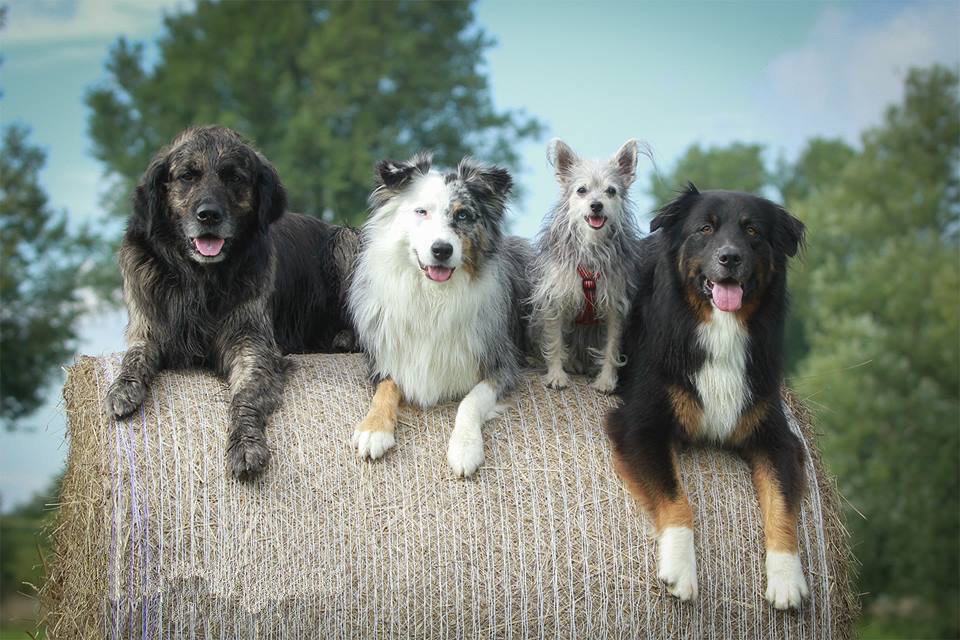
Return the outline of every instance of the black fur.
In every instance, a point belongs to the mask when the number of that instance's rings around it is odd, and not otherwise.
[[[219,126],[187,129],[153,159],[135,190],[134,207],[119,254],[129,315],[128,346],[120,373],[108,392],[105,408],[110,417],[124,417],[140,407],[152,378],[163,368],[206,367],[229,379],[231,387],[231,428],[228,454],[230,470],[237,479],[252,479],[264,469],[270,454],[264,432],[266,421],[279,404],[288,363],[283,353],[320,352],[353,347],[343,308],[343,295],[357,240],[354,231],[286,211],[286,195],[278,174],[268,161],[235,132]],[[222,250],[214,258],[202,254],[193,237],[223,238]],[[203,208],[219,210],[222,220],[198,222]]]
[[[783,370],[783,334],[788,305],[786,281],[787,258],[796,254],[802,242],[803,225],[781,207],[762,198],[743,193],[714,191],[700,193],[692,183],[673,201],[663,207],[650,225],[654,233],[641,240],[638,287],[624,341],[627,363],[622,371],[619,392],[625,402],[608,416],[607,429],[615,451],[638,484],[672,499],[677,495],[676,472],[671,456],[671,447],[689,437],[677,417],[668,389],[680,388],[701,402],[692,379],[704,364],[706,355],[697,340],[696,329],[711,309],[711,300],[702,280],[741,282],[744,290],[741,316],[748,334],[746,376],[750,399],[740,417],[762,402],[768,406],[764,420],[744,437],[725,442],[753,463],[762,459],[772,465],[789,508],[797,508],[803,488],[803,447],[797,436],[789,429],[780,398]],[[717,264],[718,246],[733,247],[743,256],[741,265],[728,270]]]

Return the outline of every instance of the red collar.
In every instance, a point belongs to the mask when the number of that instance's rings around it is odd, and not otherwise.
[[[595,310],[596,282],[602,276],[600,271],[593,273],[586,269],[582,264],[578,264],[577,268],[577,272],[582,281],[583,292],[585,298],[584,307],[575,319],[576,324],[597,324],[601,321],[596,317]]]

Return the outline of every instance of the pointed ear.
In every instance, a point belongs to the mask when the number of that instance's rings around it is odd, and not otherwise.
[[[258,164],[256,182],[258,209],[258,223],[261,229],[265,231],[271,224],[280,218],[287,208],[287,197],[285,189],[277,172],[270,162],[262,154],[257,153]]]
[[[682,221],[689,212],[694,200],[700,193],[696,186],[692,182],[688,182],[686,188],[673,200],[665,204],[657,213],[650,225],[650,231],[652,232],[662,228],[667,232],[677,223]]]
[[[635,179],[638,156],[638,142],[634,139],[629,139],[614,155],[610,161],[611,165],[615,168],[622,177],[625,186],[631,185]]]
[[[805,225],[798,219],[791,214],[784,208],[777,206],[780,216],[777,235],[779,245],[781,249],[788,257],[795,257],[803,244],[805,229]]]
[[[164,148],[155,155],[147,169],[141,177],[136,187],[134,197],[134,222],[144,231],[147,236],[151,236],[163,222],[167,212],[167,183],[169,179],[169,148]]]
[[[547,152],[547,157],[548,161],[555,170],[555,176],[559,182],[564,183],[569,177],[573,167],[579,160],[579,158],[569,145],[557,137],[548,143]]]
[[[375,180],[378,187],[383,187],[391,191],[397,191],[405,187],[415,175],[424,175],[429,172],[432,165],[432,154],[425,152],[417,154],[409,160],[405,161],[381,160],[375,166]]]

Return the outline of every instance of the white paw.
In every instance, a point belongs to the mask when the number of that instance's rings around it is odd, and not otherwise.
[[[593,382],[591,386],[597,391],[604,394],[609,394],[613,392],[617,384],[617,375],[615,371],[608,371],[604,368]]]
[[[693,531],[686,527],[666,527],[661,534],[658,541],[659,561],[658,578],[666,584],[670,594],[678,598],[682,601],[686,601],[696,598],[697,592],[696,562]]]
[[[479,432],[473,434],[455,429],[451,436],[448,447],[447,456],[448,463],[456,476],[461,477],[467,477],[473,474],[484,461],[484,453],[482,437]]]
[[[547,388],[558,390],[566,388],[569,384],[569,377],[562,369],[558,371],[548,371],[542,378],[544,384]]]
[[[391,448],[396,445],[393,433],[384,431],[367,431],[355,430],[352,439],[352,443],[359,457],[374,460],[381,457]]]
[[[801,603],[809,594],[798,554],[789,552],[767,551],[766,559],[767,587],[765,597],[776,609],[782,610],[799,607]]]

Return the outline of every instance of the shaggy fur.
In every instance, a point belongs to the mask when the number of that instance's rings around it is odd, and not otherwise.
[[[348,305],[360,345],[368,356],[373,381],[379,385],[370,416],[355,431],[354,444],[361,457],[377,458],[394,445],[395,404],[400,399],[424,407],[451,400],[462,401],[447,457],[457,476],[471,475],[483,460],[480,426],[492,415],[500,398],[515,386],[526,341],[526,311],[522,302],[528,298],[528,267],[533,254],[527,242],[519,238],[502,236],[503,218],[512,181],[506,170],[464,159],[454,172],[432,171],[430,156],[419,155],[407,162],[380,161],[376,169],[377,185],[370,198],[372,214],[363,228],[355,274],[348,293]],[[399,396],[383,383],[388,380],[399,388]]]
[[[119,256],[129,320],[127,331],[128,350],[123,358],[122,371],[107,393],[106,413],[119,419],[140,407],[153,376],[162,369],[200,366],[212,369],[227,379],[231,390],[228,465],[237,479],[252,479],[264,469],[270,455],[265,436],[266,420],[279,404],[287,362],[280,353],[326,351],[352,344],[341,299],[356,243],[355,232],[296,214],[285,213],[286,195],[279,177],[269,162],[234,131],[219,126],[187,129],[156,155],[137,186],[133,210]]]
[[[750,463],[764,521],[767,556],[767,599],[777,608],[797,607],[808,592],[797,554],[796,521],[804,485],[803,448],[798,436],[789,429],[780,398],[783,355],[783,331],[787,308],[786,274],[788,258],[796,254],[802,241],[803,225],[782,208],[762,198],[742,193],[712,191],[700,193],[692,185],[678,198],[663,208],[650,227],[661,230],[642,241],[639,287],[625,339],[628,362],[622,373],[623,406],[609,414],[608,425],[616,467],[628,488],[651,514],[659,536],[660,575],[673,595],[685,600],[697,595],[692,513],[677,475],[675,459],[677,443],[699,441],[734,448]]]
[[[548,159],[555,169],[562,191],[561,200],[546,219],[537,241],[537,256],[534,264],[533,325],[547,368],[543,383],[550,388],[562,389],[570,382],[564,369],[578,374],[600,370],[592,386],[603,394],[613,392],[617,382],[617,369],[623,362],[620,352],[622,329],[634,288],[635,269],[634,264],[639,236],[628,191],[635,178],[638,148],[636,140],[629,140],[607,161],[581,160],[562,140],[553,140],[548,149]],[[577,267],[598,275],[595,280],[594,324],[578,322],[587,302],[583,279]]]

